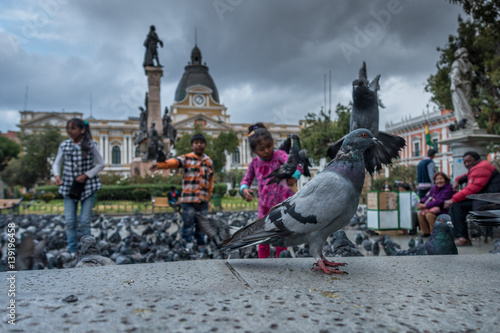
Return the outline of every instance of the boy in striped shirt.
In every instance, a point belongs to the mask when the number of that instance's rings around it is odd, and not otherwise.
[[[182,168],[184,172],[182,186],[182,192],[180,200],[182,212],[183,224],[181,235],[186,241],[191,242],[194,236],[198,245],[205,245],[204,236],[200,228],[195,221],[195,214],[197,213],[206,216],[208,212],[209,201],[212,195],[214,184],[214,178],[213,163],[210,157],[203,153],[206,147],[206,138],[201,134],[195,134],[191,139],[191,148],[194,152],[168,159],[164,162],[153,163],[150,167],[151,172],[160,169],[175,169]]]

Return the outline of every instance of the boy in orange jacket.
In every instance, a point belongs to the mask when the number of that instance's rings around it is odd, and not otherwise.
[[[191,148],[194,152],[168,159],[164,162],[153,163],[150,167],[150,171],[154,171],[158,169],[175,169],[182,168],[184,172],[182,186],[182,192],[180,200],[182,212],[183,224],[181,235],[186,241],[191,242],[194,236],[198,245],[205,245],[204,235],[195,221],[195,214],[197,213],[206,216],[208,212],[209,201],[212,195],[214,184],[214,178],[213,163],[210,157],[203,153],[206,147],[206,138],[201,134],[195,134],[191,139]]]

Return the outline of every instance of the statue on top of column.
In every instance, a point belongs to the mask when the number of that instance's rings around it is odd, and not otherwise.
[[[144,40],[144,45],[146,49],[143,65],[144,67],[149,66],[155,66],[154,61],[156,58],[157,67],[163,67],[159,62],[158,54],[157,50],[157,46],[159,43],[161,47],[163,47],[163,43],[159,38],[155,31],[156,29],[154,25],[150,25],[150,30],[145,41]]]

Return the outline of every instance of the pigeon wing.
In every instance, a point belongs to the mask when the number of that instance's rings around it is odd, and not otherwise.
[[[334,159],[337,153],[341,147],[345,138],[345,136],[344,136],[328,147],[327,151],[327,155],[330,159]]]

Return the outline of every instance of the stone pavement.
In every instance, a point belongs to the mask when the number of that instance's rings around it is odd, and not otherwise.
[[[491,254],[462,254],[454,256],[386,257],[363,257],[337,258],[349,265],[343,268],[349,275],[331,276],[312,271],[313,258],[289,259],[206,260],[37,271],[24,271],[15,273],[15,326],[7,324],[8,305],[11,298],[7,296],[8,283],[3,282],[4,290],[0,292],[0,303],[3,310],[2,331],[25,332],[324,332],[498,332],[498,316],[500,312],[500,256]],[[75,302],[69,303],[62,300],[71,295],[78,297]],[[0,278],[4,282],[11,275],[2,272]]]

